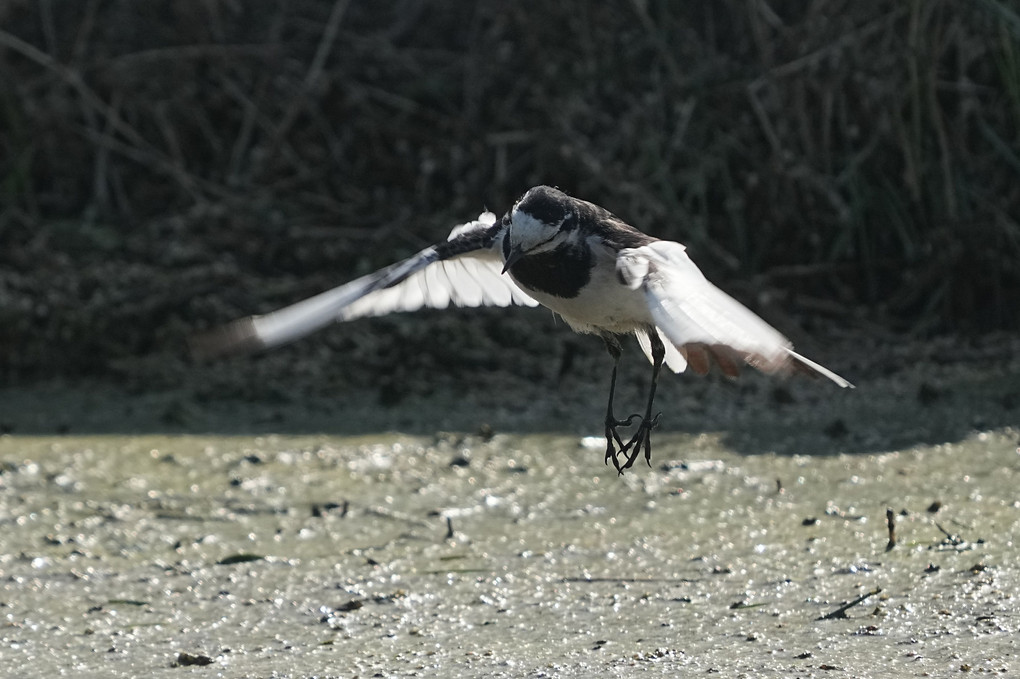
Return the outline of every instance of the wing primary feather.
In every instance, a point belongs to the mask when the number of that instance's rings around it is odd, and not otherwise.
[[[730,347],[723,345],[716,344],[714,345],[708,345],[707,349],[709,353],[726,376],[732,378],[738,377],[740,373],[740,364],[734,359],[742,359],[741,355]]]
[[[705,345],[700,343],[689,343],[682,346],[680,349],[681,354],[685,356],[688,364],[695,373],[703,376],[708,374],[711,365]]]
[[[500,228],[492,214],[485,213],[475,221],[454,228],[449,240],[427,248],[407,259],[297,303],[268,314],[244,318],[188,340],[193,357],[210,358],[231,353],[258,351],[289,343],[335,322],[366,316],[375,316],[397,311],[410,311],[426,306],[443,308],[452,303],[463,306],[516,304],[534,306],[538,303],[500,273],[502,259],[493,247]]]
[[[244,318],[214,329],[205,333],[190,337],[188,343],[190,353],[196,360],[206,360],[214,358],[230,353],[251,353],[264,349],[265,345],[259,337],[255,328],[252,317]]]
[[[192,344],[193,355],[200,358],[210,358],[230,353],[257,351],[282,345],[294,341],[336,321],[344,308],[374,291],[388,288],[397,284],[437,259],[438,255],[434,247],[429,247],[408,259],[276,311],[239,320],[193,339]]]
[[[685,357],[693,371],[703,375],[708,369],[712,357],[726,375],[735,376],[739,371],[741,361],[767,373],[785,373],[797,371],[825,376],[842,387],[852,387],[851,383],[823,366],[794,352],[788,340],[754,313],[708,281],[687,255],[682,245],[662,240],[642,247],[622,251],[617,270],[624,282],[634,289],[643,288],[652,317],[662,333]]]
[[[805,372],[809,374],[824,376],[836,384],[841,387],[855,389],[855,385],[839,375],[819,364],[789,349],[787,351],[797,367],[801,368],[801,372]]]

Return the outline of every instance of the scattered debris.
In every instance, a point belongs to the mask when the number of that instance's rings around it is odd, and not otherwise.
[[[888,540],[885,551],[891,551],[897,544],[895,529],[895,513],[891,508],[887,508],[886,513],[888,532]]]
[[[265,556],[251,553],[239,553],[225,557],[217,562],[217,565],[229,565],[259,561],[265,559]]]
[[[179,652],[175,660],[170,667],[199,666],[206,666],[213,663],[214,659],[207,655],[203,654],[195,654],[184,652]]]
[[[352,599],[334,608],[335,611],[342,612],[348,612],[360,609],[364,606],[363,600],[356,599]]]
[[[929,548],[941,551],[967,551],[975,548],[972,544],[957,534],[951,533],[944,528],[937,520],[934,524],[944,536],[937,544]]]
[[[881,629],[876,625],[872,624],[859,628],[854,634],[857,636],[881,636]]]
[[[767,605],[764,603],[749,603],[743,600],[732,603],[728,606],[730,610],[738,610],[758,608]]]
[[[846,611],[853,607],[862,603],[872,596],[879,594],[883,590],[880,588],[876,588],[868,592],[847,603],[844,604],[835,610],[818,618],[818,620],[844,619],[848,618]]]
[[[315,518],[321,518],[326,514],[338,509],[340,509],[339,518],[345,518],[349,510],[349,501],[344,499],[343,503],[327,502],[321,505],[317,504],[312,504],[311,509],[311,515]]]
[[[830,501],[826,506],[825,513],[828,516],[833,516],[850,521],[861,521],[866,520],[867,516],[860,514],[852,514],[840,508]],[[855,509],[851,507],[850,509]]]

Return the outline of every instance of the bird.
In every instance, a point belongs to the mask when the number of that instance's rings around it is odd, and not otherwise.
[[[423,308],[495,306],[544,306],[562,318],[574,332],[600,337],[612,360],[608,400],[603,424],[606,441],[605,461],[622,474],[642,455],[651,464],[651,433],[659,424],[661,413],[651,414],[661,368],[706,375],[714,365],[726,376],[736,378],[745,364],[765,373],[780,375],[799,373],[823,377],[843,388],[854,388],[848,380],[794,351],[791,342],[764,320],[710,282],[690,258],[683,244],[650,236],[596,204],[570,196],[558,188],[542,185],[528,189],[500,219],[487,210],[474,220],[455,227],[446,241],[431,245],[411,257],[271,313],[243,318],[192,338],[192,353],[205,357],[270,349],[296,340],[332,323]],[[644,412],[617,418],[614,403],[623,338],[632,334],[653,368]],[[629,438],[619,430],[634,426]]]

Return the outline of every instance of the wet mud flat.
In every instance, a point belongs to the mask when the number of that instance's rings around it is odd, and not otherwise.
[[[740,454],[718,433],[660,433],[652,468],[637,466],[621,478],[602,464],[604,441],[563,434],[308,436],[7,435],[0,438],[0,666],[24,676],[276,677],[471,676],[499,677],[682,676],[719,672],[723,676],[959,676],[962,671],[1013,677],[1020,671],[1015,649],[1020,623],[1015,535],[1020,534],[1018,429],[1003,426],[948,443],[855,454]],[[891,549],[887,510],[891,510],[896,540]]]

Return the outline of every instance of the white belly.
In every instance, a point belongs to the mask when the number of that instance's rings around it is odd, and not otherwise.
[[[560,315],[576,332],[597,334],[604,332],[619,334],[627,334],[644,327],[654,325],[643,291],[632,290],[620,282],[615,272],[615,260],[607,257],[593,267],[590,280],[577,296],[569,298],[558,297],[522,286],[536,301]]]

